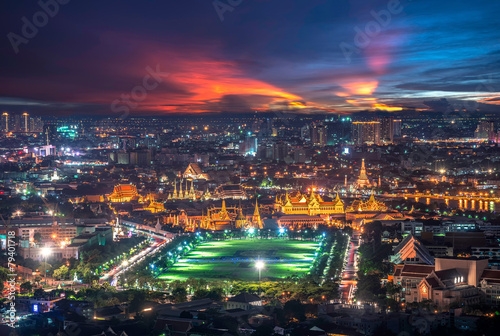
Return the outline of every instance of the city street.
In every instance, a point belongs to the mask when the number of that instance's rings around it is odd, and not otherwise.
[[[348,303],[352,301],[356,286],[357,280],[356,282],[357,270],[358,254],[357,250],[359,246],[359,235],[354,234],[350,241],[348,250],[346,254],[345,265],[342,275],[342,278],[339,290],[340,290],[340,301]]]
[[[128,260],[124,261],[120,266],[115,267],[100,277],[99,282],[103,282],[108,281],[112,286],[116,286],[119,276],[129,269],[129,268],[135,266],[139,262],[143,261],[146,256],[157,253],[161,248],[168,240],[164,238],[160,239],[157,235],[144,232],[143,233],[147,235],[151,235],[156,241],[152,245],[145,248],[143,250],[136,254]]]

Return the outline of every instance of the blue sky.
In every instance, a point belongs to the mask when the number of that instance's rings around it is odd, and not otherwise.
[[[33,15],[42,10],[37,1],[6,1],[1,4],[0,85],[0,108],[5,111],[24,111],[49,114],[112,114],[125,108],[138,115],[219,111],[236,113],[259,110],[282,109],[309,112],[321,111],[347,113],[367,109],[399,110],[403,108],[438,109],[444,105],[432,103],[445,98],[450,107],[498,111],[500,102],[500,32],[499,27],[500,3],[491,0],[461,1],[409,1],[355,0],[337,1],[315,0],[294,1],[276,0],[221,0],[217,3],[211,0],[87,1],[72,0],[59,6],[58,11],[29,38],[23,35],[23,17],[33,24]],[[148,68],[159,69],[160,74],[147,90],[143,87]],[[346,58],[345,45],[356,50]],[[377,22],[373,13],[382,13],[382,24]],[[356,38],[368,42],[365,46],[356,45]]]

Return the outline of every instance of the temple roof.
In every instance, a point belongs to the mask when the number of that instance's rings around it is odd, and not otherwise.
[[[403,239],[399,245],[395,248],[392,256],[390,261],[396,264],[404,263],[408,257],[414,258],[418,258],[422,263],[429,265],[434,265],[434,259],[426,247],[412,235],[410,234]],[[415,256],[412,255],[415,254]]]

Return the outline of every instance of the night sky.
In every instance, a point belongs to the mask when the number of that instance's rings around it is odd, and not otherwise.
[[[326,111],[347,113],[367,109],[384,109],[395,111],[405,108],[440,110],[451,107],[495,111],[500,110],[500,1],[492,0],[391,1],[381,0],[219,0],[217,11],[212,0],[112,0],[102,1],[64,0],[54,17],[35,15],[40,26],[37,33],[24,29],[30,37],[23,36],[23,17],[33,24],[33,15],[42,10],[37,1],[19,0],[4,0],[1,5],[0,84],[0,111],[53,115],[118,114],[127,110],[138,115],[155,115],[178,112],[244,112],[283,109],[307,112]]]

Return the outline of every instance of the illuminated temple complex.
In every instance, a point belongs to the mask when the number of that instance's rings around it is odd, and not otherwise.
[[[185,171],[183,175],[183,178],[187,179],[200,180],[208,180],[209,178],[208,174],[203,173],[203,172],[197,163],[190,163]]]
[[[291,195],[287,193],[284,195],[280,195],[276,197],[276,210],[288,215],[291,214],[318,215],[339,214],[344,213],[344,202],[340,199],[339,195],[331,202],[325,202],[319,194],[317,194],[312,190],[310,195],[303,194],[299,192],[296,192]]]
[[[154,196],[151,194],[149,194],[146,199],[145,201],[147,205],[147,201],[150,204],[146,207],[144,207],[144,210],[150,211],[152,213],[158,213],[165,212],[166,210],[164,206],[164,203],[156,200]]]
[[[194,189],[193,181],[191,181],[191,184],[189,190],[188,187],[188,182],[186,179],[184,190],[183,187],[184,182],[181,180],[179,183],[179,189],[177,189],[177,181],[174,181],[174,189],[173,193],[168,195],[168,200],[192,200],[196,201],[198,197],[198,193]]]
[[[254,212],[252,216],[248,216],[244,215],[241,205],[231,207],[227,207],[224,199],[220,208],[213,206],[208,208],[201,216],[187,216],[183,211],[179,216],[170,217],[167,221],[177,226],[182,226],[187,231],[194,231],[197,229],[215,230],[238,229],[246,229],[251,228],[262,229],[263,225],[257,201],[256,202]]]
[[[107,195],[107,199],[112,203],[120,203],[136,201],[141,202],[143,201],[143,197],[137,193],[137,189],[134,185],[130,184],[121,184],[114,187],[112,194]]]
[[[388,210],[387,206],[382,202],[377,201],[374,196],[373,191],[368,201],[364,202],[360,200],[356,200],[350,205],[352,206],[347,207],[346,212],[384,212]]]

